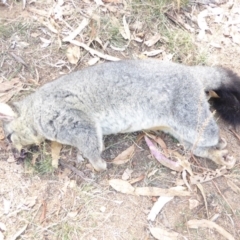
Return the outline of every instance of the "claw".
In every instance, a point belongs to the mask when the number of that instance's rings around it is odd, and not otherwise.
[[[100,159],[100,160],[96,162],[95,160],[95,162],[91,161],[91,163],[95,170],[99,172],[99,171],[103,171],[107,169],[107,164],[104,160]]]
[[[216,148],[221,150],[225,148],[226,148],[227,144],[227,142],[224,138],[220,138],[219,142],[216,147]]]
[[[236,162],[236,159],[232,156],[227,156],[225,163],[227,169],[229,169],[233,168]]]

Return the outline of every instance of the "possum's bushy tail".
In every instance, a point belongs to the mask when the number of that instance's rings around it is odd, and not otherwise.
[[[222,119],[236,127],[236,126],[240,124],[240,77],[232,71],[228,69],[221,69],[226,73],[225,75],[226,79],[222,79],[222,81],[221,85],[217,88],[212,90],[218,94],[219,98],[212,98],[210,102],[211,102],[213,106],[217,111],[221,117]]]

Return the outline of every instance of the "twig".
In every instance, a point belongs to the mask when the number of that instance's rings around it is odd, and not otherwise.
[[[71,40],[68,42],[72,43],[72,44],[83,48],[87,51],[92,55],[96,55],[101,58],[105,59],[109,61],[119,61],[120,59],[116,57],[111,56],[100,52],[96,50],[91,48],[85,44],[76,40]]]
[[[60,159],[59,161],[60,165],[62,165],[64,167],[69,169],[78,176],[82,178],[84,180],[88,182],[93,182],[93,180],[86,177],[84,173],[76,168],[70,165],[65,163]]]
[[[14,60],[20,63],[26,67],[28,70],[28,67],[26,63],[22,58],[11,52],[9,53],[14,59]]]
[[[217,185],[217,183],[216,185],[214,181],[212,181],[212,182],[218,191],[225,201],[232,211],[233,214],[235,215],[234,211],[231,205],[230,204],[221,192]]]
[[[69,42],[74,39],[77,35],[81,33],[81,32],[89,23],[90,22],[89,19],[84,18],[80,24],[73,32],[63,39],[63,42]]]
[[[230,130],[240,142],[240,136],[231,128],[229,128],[229,132]]]

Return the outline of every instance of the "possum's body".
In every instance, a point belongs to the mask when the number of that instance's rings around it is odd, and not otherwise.
[[[102,64],[84,69],[64,76],[39,88],[35,93],[30,95],[21,101],[14,104],[18,116],[5,125],[6,131],[12,134],[11,139],[17,147],[39,142],[46,138],[52,140],[77,147],[92,164],[96,170],[102,170],[106,168],[106,163],[101,159],[102,143],[102,135],[136,131],[146,129],[166,129],[196,155],[209,158],[218,163],[232,167],[234,161],[225,161],[227,150],[221,150],[224,144],[219,139],[219,129],[209,109],[209,104],[205,95],[207,91],[213,90],[220,94],[219,90],[224,86],[228,91],[228,86],[233,86],[232,81],[238,81],[236,76],[227,70],[221,68],[197,66],[193,67],[155,60],[128,60]],[[221,110],[222,106],[229,104],[216,102],[216,106]],[[234,118],[239,118],[230,110]]]

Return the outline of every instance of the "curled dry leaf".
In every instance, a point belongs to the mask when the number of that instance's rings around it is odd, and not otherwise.
[[[96,4],[100,6],[100,5],[103,6],[105,4],[101,1],[103,0],[94,0]]]
[[[40,19],[40,23],[41,23],[45,26],[52,32],[56,34],[58,34],[58,31],[54,23],[54,21],[50,21],[49,19],[45,20],[44,19]]]
[[[71,64],[77,64],[80,58],[80,48],[77,46],[70,46],[67,50],[66,55],[68,59]]]
[[[165,61],[172,61],[174,54],[167,54],[164,52],[161,54],[163,55],[162,60]]]
[[[8,53],[13,57],[16,62],[20,63],[26,67],[27,69],[28,67],[27,63],[23,60],[23,58],[16,54],[12,52]],[[25,42],[20,42],[18,43],[20,47],[21,49],[22,47],[22,49],[28,46],[29,44]]]
[[[161,240],[177,240],[179,235],[178,233],[171,231],[163,229],[163,228],[158,227],[156,228],[149,228],[149,229],[151,233],[156,239]]]
[[[91,48],[85,44],[76,40],[75,40],[68,41],[74,45],[84,48],[87,51],[92,55],[94,55],[92,56],[96,55],[101,58],[111,61],[119,61],[120,59],[116,57],[111,56],[106,54],[104,54],[96,50]]]
[[[191,165],[188,160],[189,159],[185,157],[180,154],[176,151],[171,151],[171,153],[178,161],[180,166],[181,165],[190,175],[191,177],[193,174],[191,167]]]
[[[189,228],[193,228],[196,229],[200,227],[208,228],[216,230],[219,233],[225,237],[229,240],[235,240],[235,238],[223,228],[217,224],[211,221],[204,219],[200,220],[194,219],[189,221],[188,220],[187,224]]]
[[[138,37],[133,37],[133,40],[137,42],[142,43],[143,41],[144,40]]]
[[[228,186],[235,192],[235,193],[240,194],[240,189],[234,182],[229,179],[227,181]]]
[[[91,66],[96,64],[100,59],[99,57],[93,57],[95,58],[91,58],[88,62],[88,65]]]
[[[131,146],[117,156],[112,162],[114,164],[119,165],[127,163],[133,156],[135,150],[135,146],[133,145]]]
[[[20,79],[18,78],[14,78],[10,81],[3,81],[1,78],[0,81],[1,84],[0,93],[4,93],[5,92],[13,89],[18,87],[19,83],[20,84],[22,85]]]
[[[77,185],[76,180],[70,180],[69,188],[70,187],[71,188],[75,188]]]
[[[0,118],[3,118],[7,120],[11,120],[15,118],[16,116],[15,112],[14,112],[10,106],[4,103],[1,103],[0,101]]]
[[[188,182],[187,175],[187,171],[184,169],[183,168],[182,175],[182,179],[184,183],[190,191],[192,191],[191,187]]]
[[[143,22],[138,20],[137,20],[130,26],[131,30],[136,30],[134,31],[138,30],[138,31],[142,29],[143,27]]]
[[[11,206],[11,201],[4,198],[3,201],[4,210],[4,214],[6,214],[6,215],[10,212]]]
[[[120,193],[131,194],[135,195],[134,191],[135,189],[131,184],[126,181],[119,179],[113,179],[109,180],[109,185],[117,191],[122,192]]]
[[[32,160],[31,159],[31,163],[34,167],[36,165],[36,161],[40,154],[38,151],[37,153],[33,153]]]
[[[216,214],[214,214],[209,220],[213,222],[214,222],[222,215],[218,213]]]
[[[104,6],[106,7],[108,11],[114,13],[118,12],[118,10],[117,6],[109,5]]]
[[[127,168],[127,170],[126,168],[122,176],[122,180],[127,180],[131,178],[131,173],[132,175],[133,170]]]
[[[199,201],[195,199],[189,199],[189,209],[191,210],[197,207],[198,205],[199,207]]]
[[[154,204],[147,218],[147,220],[149,220],[154,221],[156,217],[164,206],[165,206],[165,204],[172,200],[175,197],[172,197],[160,196],[156,202]]]
[[[177,186],[169,189],[165,189],[154,187],[138,187],[135,189],[135,193],[138,195],[147,196],[167,196],[171,197],[178,196],[190,196],[190,192],[184,190],[187,189],[181,186]]]
[[[103,2],[108,3],[113,3],[118,4],[116,3],[121,3],[124,1],[122,0],[103,0]]]
[[[31,7],[28,7],[28,11],[29,11],[33,13],[37,14],[44,17],[48,17],[49,15],[49,13],[47,11],[39,9],[37,9],[34,7],[35,8]]]
[[[129,40],[131,39],[131,34],[129,28],[129,26],[126,20],[126,18],[127,17],[123,16],[123,21],[124,35],[120,30],[120,32],[122,35],[124,39]]]
[[[160,169],[155,169],[153,170],[149,173],[148,173],[147,177],[149,178],[154,175],[155,175],[155,173]]]
[[[218,49],[221,49],[223,47],[219,44],[214,42],[211,42],[210,45],[211,46]]]
[[[16,162],[16,160],[12,152],[10,152],[8,157],[7,162],[10,163]]]
[[[181,172],[183,169],[181,165],[177,162],[172,161],[165,157],[155,146],[147,136],[144,136],[145,140],[152,154],[160,163],[166,167],[167,167],[175,171]]]
[[[71,211],[73,212],[68,212],[67,216],[71,218],[73,218],[77,216],[78,212],[79,211]]]
[[[165,156],[168,157],[169,157],[169,153],[167,147],[167,146],[163,140],[158,136],[153,135],[151,134],[147,134],[148,138],[149,137],[159,144],[163,151]]]
[[[145,45],[149,47],[150,47],[157,43],[161,38],[160,34],[156,33],[158,34],[156,34],[153,36],[148,40],[144,42]]]
[[[163,52],[165,50],[161,49],[157,49],[159,50],[147,51],[143,52],[143,54],[149,57],[152,57],[157,55]]]
[[[19,78],[15,78],[10,81],[4,81],[0,79],[1,88],[0,89],[0,115],[3,110],[7,111],[6,110],[6,106],[3,106],[2,102],[3,103],[8,102],[11,98],[21,90],[23,85],[20,80]]]
[[[63,6],[64,2],[63,0],[58,0],[55,6],[52,10],[52,14],[54,18],[54,19],[59,20],[61,21],[63,18],[63,9],[62,4]]]
[[[37,197],[35,196],[33,197],[26,197],[28,198],[24,199],[24,202],[23,202],[25,206],[29,207],[33,207],[36,203]]]
[[[44,200],[43,199],[42,205],[42,209],[40,217],[40,223],[43,223],[46,218],[47,208],[47,202]]]
[[[51,144],[51,151],[52,161],[52,165],[55,169],[56,167],[57,169],[59,162],[58,163],[60,156],[60,152],[62,148],[62,144],[58,143],[59,142],[52,141]]]
[[[89,19],[84,18],[78,27],[66,37],[63,40],[63,42],[68,42],[74,39],[75,39],[76,36],[80,34],[85,27],[89,24]]]
[[[41,45],[41,49],[42,48],[48,47],[51,43],[51,40],[50,40],[40,37],[40,40],[44,43]]]
[[[232,40],[233,42],[239,45],[240,45],[240,35],[238,29],[238,27],[234,26],[232,26],[230,36],[231,34]]]
[[[9,91],[5,93],[1,94],[0,92],[0,101],[5,103],[9,101],[12,97],[20,91],[20,88],[19,91]]]
[[[190,192],[184,190],[187,189],[181,186],[179,186],[168,189],[163,189],[155,187],[139,187],[135,188],[128,182],[124,180],[120,179],[112,179],[110,180],[109,181],[109,185],[117,191],[121,192],[122,193],[137,195],[148,196],[167,196],[171,197],[176,196],[190,196]]]
[[[127,182],[131,183],[129,184],[133,184],[137,182],[142,181],[145,177],[145,175],[144,174],[140,175],[140,176],[136,178],[133,178]]]
[[[208,218],[209,217],[208,206],[206,195],[204,191],[203,186],[199,183],[200,184],[196,184],[196,185],[200,191],[203,197],[206,210],[207,214]]]
[[[60,6],[62,6],[64,4],[65,0],[57,0],[57,4]]]
[[[2,231],[6,231],[7,230],[6,225],[2,222],[0,222],[0,230]]]
[[[122,52],[126,50],[126,47],[121,47],[123,48],[116,47],[110,44],[110,48],[114,49],[113,50]]]
[[[205,19],[209,14],[209,13],[208,9],[206,9],[202,11],[198,14],[197,22],[200,29],[205,31],[206,30],[210,29],[209,28]]]
[[[101,206],[103,207],[100,207],[100,211],[104,213],[106,211],[106,207],[105,206]]]

